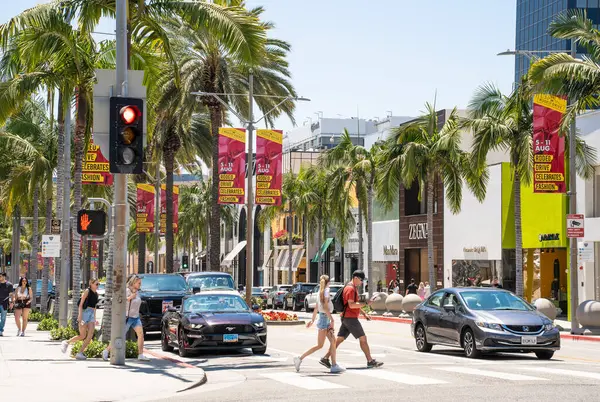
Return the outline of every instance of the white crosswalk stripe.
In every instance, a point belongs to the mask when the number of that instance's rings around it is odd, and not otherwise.
[[[281,372],[277,373],[264,373],[260,375],[287,385],[290,385],[309,390],[338,389],[349,388],[343,385],[323,380],[309,376],[291,372]]]
[[[348,370],[348,373],[352,373],[373,378],[411,385],[421,385],[444,384],[448,382],[446,381],[432,378],[413,375],[394,371],[379,369],[374,369],[370,370]]]
[[[501,372],[488,370],[484,370],[475,368],[460,366],[455,366],[451,367],[435,367],[434,369],[448,372],[465,374],[477,376],[481,376],[516,381],[546,381],[548,379],[512,373]]]
[[[562,375],[600,380],[600,373],[589,372],[574,370],[561,369],[557,368],[539,367],[521,367],[521,369],[534,371],[542,373]]]

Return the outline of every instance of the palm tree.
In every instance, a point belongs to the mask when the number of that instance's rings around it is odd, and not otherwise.
[[[482,85],[476,92],[469,106],[469,114],[464,125],[474,131],[472,154],[475,163],[481,166],[485,165],[487,156],[490,151],[501,150],[508,152],[513,175],[514,205],[515,220],[516,288],[516,294],[523,297],[523,261],[521,211],[521,185],[531,185],[533,119],[531,103],[532,89],[525,76],[519,86],[509,96],[503,95],[499,89],[491,84]],[[579,174],[585,177],[593,173],[594,162],[596,157],[595,150],[589,148],[582,140],[577,139],[576,162]]]
[[[460,149],[461,135],[459,119],[455,108],[441,125],[439,121],[439,116],[433,105],[426,103],[426,113],[412,122],[391,130],[390,143],[401,145],[402,152],[399,164],[397,159],[387,160],[382,169],[384,173],[380,180],[393,184],[401,182],[409,188],[417,181],[421,190],[419,196],[423,196],[422,189],[425,189],[425,195],[427,203],[427,230],[429,282],[434,289],[437,285],[437,273],[434,266],[434,241],[433,237],[434,229],[433,221],[434,209],[435,187],[438,180],[442,180],[445,188],[445,194],[444,199],[453,213],[458,213],[461,207],[463,180],[479,200],[483,200],[485,196],[485,188],[488,178],[488,173],[486,169],[480,169],[477,173],[472,169],[468,159],[468,154]]]

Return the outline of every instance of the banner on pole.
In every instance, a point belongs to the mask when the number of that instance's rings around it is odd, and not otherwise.
[[[566,111],[567,103],[566,99],[552,95],[538,94],[534,96],[533,115],[533,143],[534,193],[566,193],[565,168],[565,137],[559,134],[559,128],[562,117]]]
[[[82,167],[82,184],[87,184],[104,185],[108,186],[113,184],[113,175],[109,171],[109,162],[103,155],[99,146],[95,144],[90,140]]]
[[[256,143],[256,192],[255,203],[263,205],[281,205],[282,173],[282,150],[283,134],[282,130],[278,130],[258,129]]]
[[[154,231],[155,197],[155,189],[153,185],[141,183],[143,184],[137,184],[136,220],[136,231],[139,233],[151,233]]]
[[[162,183],[161,188],[161,200],[160,207],[161,211],[160,216],[160,234],[164,235],[166,232],[166,185]],[[178,206],[179,186],[173,184],[173,232],[176,233],[178,232]]]
[[[221,127],[219,130],[219,154],[218,167],[219,193],[218,204],[244,204],[245,187],[244,184],[246,158],[245,129],[239,128],[225,128]]]

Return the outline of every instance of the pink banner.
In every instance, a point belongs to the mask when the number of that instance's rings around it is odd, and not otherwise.
[[[282,146],[283,134],[282,130],[276,130],[258,129],[256,142],[257,146],[256,159],[256,195],[255,200],[256,204],[269,205],[281,205],[282,173]]]
[[[219,128],[219,159],[218,163],[219,179],[219,193],[218,204],[244,204],[245,192],[244,180],[246,167],[245,154],[245,129],[235,128]]]

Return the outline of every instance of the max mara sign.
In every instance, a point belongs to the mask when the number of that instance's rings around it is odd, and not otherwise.
[[[409,224],[409,240],[418,240],[427,239],[428,231],[428,227],[427,223],[412,223],[414,224]]]
[[[386,256],[398,256],[398,249],[393,245],[384,245],[383,248],[383,254]]]

